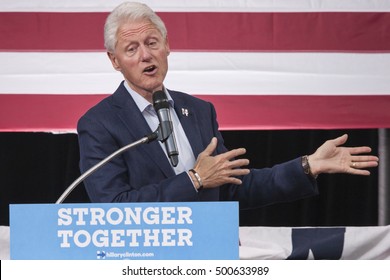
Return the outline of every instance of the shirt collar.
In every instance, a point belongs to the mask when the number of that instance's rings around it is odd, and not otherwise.
[[[147,108],[153,108],[153,104],[150,103],[144,98],[139,94],[132,89],[131,88],[125,80],[124,85],[125,87],[135,102],[140,111],[143,112],[150,109]],[[174,107],[174,102],[169,93],[168,91],[164,86],[164,92],[166,93],[168,100],[169,103],[172,108]]]

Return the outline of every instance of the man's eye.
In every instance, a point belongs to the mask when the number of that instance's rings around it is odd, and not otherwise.
[[[150,41],[148,44],[148,46],[152,48],[157,46],[157,41]]]
[[[131,47],[127,49],[127,52],[129,53],[133,53],[137,50],[136,49],[135,47]]]

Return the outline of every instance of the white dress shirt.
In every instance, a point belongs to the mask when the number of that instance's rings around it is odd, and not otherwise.
[[[176,174],[182,173],[187,171],[194,167],[195,161],[196,160],[189,142],[176,113],[174,109],[174,102],[169,93],[166,89],[164,89],[168,99],[170,111],[171,118],[173,123],[173,129],[172,133],[174,133],[176,140],[179,156],[178,164],[176,167],[172,166]],[[124,84],[126,88],[130,94],[144,117],[148,124],[151,130],[154,131],[158,128],[159,120],[156,112],[154,109],[153,104],[149,103],[147,100],[130,88],[126,82]],[[165,154],[168,160],[169,160],[167,152],[164,143],[158,141]]]

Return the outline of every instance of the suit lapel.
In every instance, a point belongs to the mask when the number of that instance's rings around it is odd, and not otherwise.
[[[201,133],[200,128],[197,121],[196,108],[193,107],[193,104],[186,102],[186,99],[182,98],[181,95],[178,95],[174,92],[169,91],[171,96],[174,101],[175,107],[175,111],[180,121],[184,131],[186,134],[196,159],[198,154],[202,152],[204,148],[200,137]]]
[[[152,133],[147,123],[142,114],[139,110],[136,104],[122,83],[118,90],[113,95],[113,104],[117,112],[118,117],[120,118],[123,124],[127,129],[128,135],[123,137],[129,138],[129,141],[136,141]],[[149,158],[151,163],[155,163],[167,177],[175,175],[174,171],[169,162],[164,152],[157,141],[151,143],[139,146],[142,151],[142,154]]]
[[[126,129],[127,135],[124,131],[124,136],[128,142],[138,140],[152,132],[142,114],[139,110],[136,104],[127,91],[125,87],[121,84],[117,91],[113,94],[113,106]],[[169,90],[169,92],[174,101],[175,106],[174,107],[176,113],[186,134],[195,156],[195,159],[204,149],[200,135],[202,135],[197,120],[196,108],[194,108],[192,103],[188,103],[185,98]],[[155,142],[139,146],[143,154],[150,159],[150,162],[157,165],[167,177],[175,175],[174,171],[164,152],[157,141],[153,141]]]

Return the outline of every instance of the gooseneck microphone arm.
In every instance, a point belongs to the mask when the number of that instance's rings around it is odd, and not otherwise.
[[[157,129],[157,130],[149,135],[142,138],[134,142],[127,145],[116,151],[93,166],[75,180],[63,193],[58,199],[55,204],[61,204],[75,188],[78,185],[97,170],[98,169],[114,158],[127,150],[137,146],[141,144],[144,144],[149,143],[155,140],[159,137],[159,132],[160,128]]]

